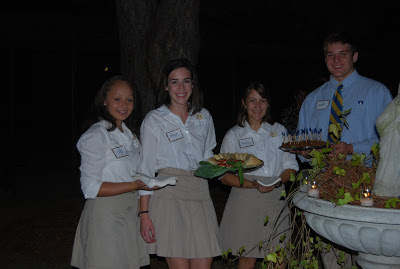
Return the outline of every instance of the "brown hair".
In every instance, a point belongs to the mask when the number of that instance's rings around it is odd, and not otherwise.
[[[263,98],[267,100],[269,105],[266,114],[263,119],[263,122],[266,122],[271,123],[272,119],[270,112],[271,101],[270,98],[270,91],[268,88],[264,87],[264,85],[258,82],[251,82],[244,92],[241,99],[239,111],[237,121],[237,125],[244,128],[245,122],[248,118],[248,115],[247,110],[243,104],[244,103],[245,103],[250,93],[253,89]]]
[[[165,88],[168,84],[168,77],[171,72],[179,68],[183,67],[190,71],[193,88],[192,89],[192,94],[189,100],[189,111],[192,110],[192,115],[198,112],[202,109],[203,105],[203,94],[199,86],[198,81],[198,76],[196,70],[189,60],[183,58],[179,58],[169,61],[165,66],[163,70],[158,89],[159,92],[157,106],[165,105],[169,105],[171,101],[168,91],[165,91]]]

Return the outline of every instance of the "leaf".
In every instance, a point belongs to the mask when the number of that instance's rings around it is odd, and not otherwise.
[[[284,241],[286,237],[286,233],[285,233],[280,237],[279,242],[283,242]]]
[[[345,255],[344,251],[339,251],[337,261],[338,264],[344,263],[345,261]]]
[[[363,173],[362,180],[364,182],[367,184],[369,184],[371,181],[372,180],[370,174],[368,173]]]
[[[396,204],[400,202],[400,200],[397,198],[392,198],[388,199],[385,203],[385,208],[396,208]]]
[[[334,149],[330,148],[323,148],[321,151],[321,153],[328,153],[332,151]]]
[[[338,139],[339,137],[339,132],[341,128],[338,125],[334,124],[330,124],[329,127],[329,133],[333,133],[336,138]]]
[[[338,201],[338,205],[343,205],[348,204],[348,203],[353,201],[354,199],[352,198],[350,193],[346,192],[344,195],[344,198],[343,199],[339,199]]]
[[[349,109],[344,111],[343,116],[346,117],[351,113],[352,108]]]
[[[244,182],[244,179],[243,170],[241,166],[238,168],[238,173],[240,186],[243,186]]]
[[[276,261],[277,254],[274,252],[272,252],[267,255],[267,259],[268,261],[272,261],[272,262],[276,263],[277,259]]]
[[[337,175],[344,176],[345,174],[345,170],[338,167],[336,167],[333,169],[333,173]]]
[[[243,245],[239,250],[239,255],[241,255],[245,250],[245,246]]]
[[[290,175],[290,180],[291,182],[295,182],[296,181],[296,177],[294,173],[291,172]],[[301,174],[302,175],[300,172],[299,176],[299,178]]]
[[[226,167],[216,166],[208,162],[201,161],[200,164],[201,165],[195,172],[195,176],[204,178],[208,178],[208,179],[220,176],[229,171],[231,171],[235,172],[237,169],[236,167],[232,167],[228,168]]]
[[[280,197],[282,197],[286,198],[286,191],[284,190],[282,191],[281,192]]]
[[[371,148],[371,150],[373,154],[374,156],[375,154],[375,156],[379,154],[379,148],[380,150],[379,145],[379,144],[375,142]]]
[[[264,226],[266,226],[269,220],[269,216],[266,216],[264,220]]]
[[[229,254],[233,253],[232,252],[232,249],[230,248],[227,250],[223,251],[221,255],[223,259],[227,259]]]

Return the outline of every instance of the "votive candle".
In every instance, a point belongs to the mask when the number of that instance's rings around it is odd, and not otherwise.
[[[373,205],[373,202],[372,193],[371,189],[367,188],[363,190],[361,195],[360,198],[361,206],[370,207],[374,206]]]
[[[319,189],[316,183],[316,181],[312,181],[309,186],[310,186],[308,190],[308,196],[317,198],[318,196],[319,198]]]

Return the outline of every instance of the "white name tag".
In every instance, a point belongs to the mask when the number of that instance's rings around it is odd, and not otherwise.
[[[249,147],[254,145],[253,138],[249,137],[251,138],[239,139],[239,144],[240,148],[244,148]]]
[[[318,101],[316,109],[318,110],[327,109],[329,105],[330,101],[328,100],[322,100]]]
[[[123,157],[128,156],[128,153],[124,146],[120,146],[120,147],[113,148],[112,150],[113,152],[116,157],[116,158],[120,158]]]
[[[180,129],[177,129],[166,133],[167,137],[171,143],[172,142],[173,142],[180,139],[184,138],[184,137]]]

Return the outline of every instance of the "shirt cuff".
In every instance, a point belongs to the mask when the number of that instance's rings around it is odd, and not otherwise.
[[[138,189],[138,194],[139,196],[152,195],[153,193],[153,191],[139,190]]]

